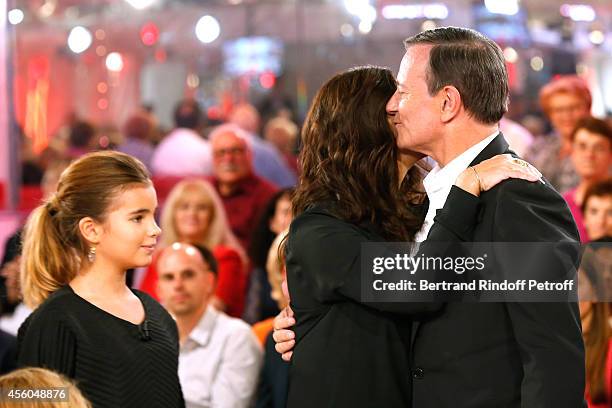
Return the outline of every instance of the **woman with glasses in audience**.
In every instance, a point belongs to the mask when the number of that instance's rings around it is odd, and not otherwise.
[[[546,135],[540,135],[534,142],[525,156],[526,160],[533,164],[561,194],[577,186],[579,180],[569,157],[572,149],[571,135],[579,120],[589,116],[592,100],[590,91],[584,80],[576,76],[568,75],[556,78],[542,88],[540,92],[540,105],[552,125],[552,132]]]

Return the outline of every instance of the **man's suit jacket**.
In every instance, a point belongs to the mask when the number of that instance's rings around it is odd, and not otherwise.
[[[585,381],[584,352],[579,311],[576,303],[446,303],[442,309],[414,325],[412,348],[413,408],[476,408],[526,407],[569,408],[582,407]],[[481,205],[478,222],[471,233],[474,242],[579,242],[579,236],[570,211],[561,196],[549,184],[514,179],[503,182],[481,195]],[[472,165],[502,153],[512,153],[501,133],[475,158]]]

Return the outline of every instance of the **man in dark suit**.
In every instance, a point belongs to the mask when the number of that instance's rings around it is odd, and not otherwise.
[[[412,375],[412,404],[414,408],[536,407],[572,408],[584,406],[584,352],[578,307],[572,302],[556,303],[469,303],[451,302],[433,314],[416,316],[412,332],[410,367]],[[438,163],[424,180],[429,206],[423,227],[417,237],[418,242],[425,240],[435,219],[441,222],[443,217],[436,218],[436,212],[442,209],[455,180],[464,170],[498,154],[511,152],[499,129],[499,122],[507,109],[508,81],[503,54],[495,43],[475,31],[461,28],[445,27],[421,33],[405,41],[406,51],[398,73],[398,89],[387,105],[387,112],[395,118],[398,148],[422,153],[433,158]],[[513,242],[578,243],[578,232],[567,205],[549,183],[533,183],[513,178],[490,188],[481,185],[480,222],[462,238],[480,242],[507,243]],[[292,324],[292,318],[282,314],[275,321],[277,349],[287,360],[294,343],[285,329]],[[499,265],[499,276],[513,277],[524,264],[511,259]],[[567,271],[562,260],[553,257],[547,266],[561,275]],[[482,183],[477,174],[474,182]]]
[[[451,302],[434,315],[425,317],[413,326],[412,345],[413,404],[414,408],[467,407],[583,407],[584,385],[584,355],[578,307],[575,303],[467,303]],[[497,125],[507,109],[508,86],[503,54],[495,43],[475,31],[461,28],[446,27],[421,33],[405,40],[406,52],[398,72],[398,90],[388,103],[387,111],[393,115],[398,135],[398,147],[423,153],[433,158],[438,164],[423,181],[430,203],[423,228],[416,240],[426,238],[438,210],[442,209],[452,185],[460,172],[498,154],[511,152]],[[568,208],[561,196],[547,183],[533,183],[513,178],[482,193],[480,221],[471,233],[474,242],[579,242],[578,233]],[[503,276],[513,276],[513,261],[509,260],[499,265]],[[562,260],[552,258],[550,268],[564,274]]]

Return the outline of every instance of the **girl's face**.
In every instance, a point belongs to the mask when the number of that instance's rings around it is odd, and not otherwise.
[[[120,193],[112,202],[102,227],[102,232],[96,250],[96,259],[101,258],[125,269],[146,266],[151,262],[153,253],[161,230],[156,223],[154,217],[157,206],[157,199],[155,189],[150,185],[131,188]]]
[[[197,242],[202,240],[207,235],[213,216],[213,205],[211,199],[201,192],[193,189],[187,189],[177,203],[175,210],[174,223],[179,241]]]

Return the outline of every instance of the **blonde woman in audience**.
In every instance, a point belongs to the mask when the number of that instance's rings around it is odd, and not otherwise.
[[[166,408],[182,407],[184,403],[178,377],[178,336],[176,324],[170,315],[151,297],[126,286],[126,269],[149,265],[160,231],[153,217],[158,203],[147,169],[136,159],[120,152],[99,152],[86,155],[72,163],[61,175],[56,193],[33,211],[25,225],[22,256],[21,285],[24,302],[35,310],[20,327],[18,335],[18,365],[49,368],[75,380],[95,408],[139,406]]]
[[[30,408],[60,408],[64,407],[77,408],[91,408],[92,406],[89,401],[85,398],[76,385],[64,376],[49,370],[41,368],[30,367],[17,370],[0,377],[0,387],[3,391],[3,397],[0,401],[0,408],[10,408],[22,406],[26,404]],[[7,394],[12,390],[15,396],[15,390],[56,390],[59,394],[50,401],[32,398],[18,399],[20,398],[7,398]]]
[[[178,183],[169,194],[162,213],[161,222],[164,233],[161,238],[161,247],[164,248],[174,242],[186,242],[201,245],[213,252],[219,266],[219,271],[215,294],[211,302],[217,309],[224,311],[229,315],[235,317],[241,317],[245,302],[247,279],[246,265],[247,259],[237,239],[231,231],[222,202],[211,184],[201,179],[190,179]],[[141,286],[142,290],[156,297],[157,273],[157,256],[147,271]]]
[[[289,370],[289,366],[274,349],[275,343],[272,337],[273,318],[262,321],[253,326],[254,331],[264,348],[264,359],[257,394],[256,408],[278,408],[286,406]],[[277,235],[270,248],[266,268],[271,289],[271,296],[277,303],[280,310],[289,305],[289,300],[283,292],[282,286],[286,276],[283,244],[288,233],[288,229]]]
[[[279,310],[283,310],[289,303],[288,299],[282,294],[282,283],[286,276],[284,262],[284,257],[279,248],[287,235],[288,228],[277,235],[270,247],[266,263],[267,278],[271,289],[270,296],[277,304]],[[273,328],[274,317],[270,317],[253,325],[253,330],[263,347],[268,336]]]

